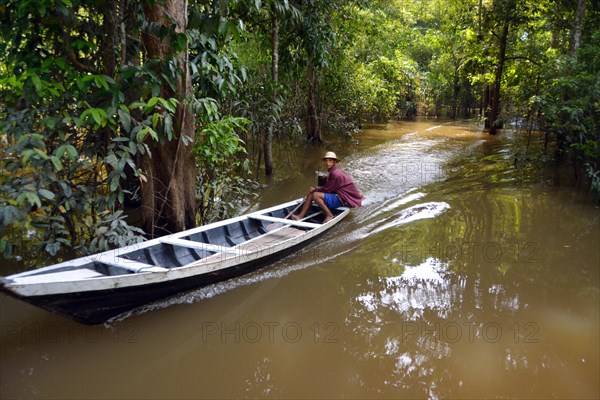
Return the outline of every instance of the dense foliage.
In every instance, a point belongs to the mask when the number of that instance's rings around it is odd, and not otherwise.
[[[112,0],[89,2],[78,0],[7,0],[0,5],[0,169],[0,252],[7,256],[39,247],[49,254],[92,252],[139,241],[145,233],[126,221],[127,208],[142,204],[146,235],[153,235],[231,215],[241,199],[250,195],[252,171],[274,173],[279,155],[271,149],[272,141],[303,140],[319,142],[325,132],[351,133],[365,121],[421,116],[458,118],[477,114],[494,134],[505,122],[540,128],[579,169],[587,172],[592,188],[600,193],[599,80],[600,10],[597,2],[557,0],[335,0],[331,1],[295,0],[216,1]]]
[[[543,114],[542,121],[544,131],[555,136],[558,140],[560,153],[570,156],[576,167],[584,169],[590,181],[591,188],[600,199],[600,32],[596,31],[593,42],[585,45],[579,52],[577,57],[565,57],[558,60],[556,76],[552,81],[545,94],[536,99]]]
[[[170,206],[167,197],[183,197],[173,189],[173,183],[186,177],[175,173],[174,165],[187,157],[179,157],[179,148],[191,148],[196,135],[183,132],[182,114],[193,115],[198,134],[206,127],[221,121],[218,103],[213,97],[233,88],[241,79],[233,69],[224,45],[243,28],[239,25],[222,18],[209,7],[200,5],[191,6],[188,28],[184,33],[167,14],[160,23],[150,18],[160,13],[159,2],[138,3],[109,1],[96,3],[66,0],[15,1],[4,2],[0,8],[1,33],[0,56],[0,133],[3,140],[0,183],[0,251],[4,256],[17,255],[40,248],[51,255],[92,252],[137,242],[143,238],[143,231],[125,221],[124,204],[143,204],[142,187],[154,181],[159,200],[151,203],[157,222]],[[156,179],[151,168],[153,162],[171,174],[173,179],[161,182]],[[191,70],[195,92],[191,97],[182,83],[185,70]],[[212,151],[216,156],[205,162],[215,163],[228,156],[218,148]],[[185,182],[177,187],[192,187],[192,193],[204,192]],[[183,65],[181,54],[187,55],[187,65]],[[219,124],[225,127],[230,120],[226,119]]]
[[[1,129],[6,145],[3,150],[1,178],[0,251],[9,253],[14,245],[40,246],[54,256],[62,245],[76,249],[94,251],[135,241],[141,231],[125,224],[119,205],[123,203],[125,194],[119,183],[128,165],[139,173],[132,160],[136,154],[146,152],[142,137],[153,130],[149,121],[133,121],[130,109],[143,108],[146,104],[126,104],[120,84],[111,76],[106,74],[98,56],[100,28],[95,17],[100,11],[81,8],[79,4],[69,6],[69,2],[15,2],[4,3],[2,7],[2,42],[0,51]],[[121,135],[113,137],[108,133],[121,127]]]

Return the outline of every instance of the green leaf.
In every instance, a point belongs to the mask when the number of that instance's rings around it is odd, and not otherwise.
[[[179,49],[181,50],[185,49],[187,42],[187,38],[185,34],[183,33],[181,33],[177,35],[177,44]]]
[[[175,113],[176,112],[176,108],[177,100],[175,99],[170,99],[168,100],[161,98],[159,100],[162,106],[171,113]],[[173,103],[171,102],[174,101]]]
[[[53,200],[55,198],[55,194],[52,192],[46,189],[42,189],[44,188],[40,189],[39,189],[38,193],[43,197],[49,200]]]
[[[53,155],[53,156],[49,157],[52,162],[56,171],[61,171],[63,168],[63,166],[58,156]]]
[[[149,127],[148,126],[150,136],[156,141],[160,140],[159,139],[158,135],[156,131]]]
[[[157,103],[158,103],[159,99],[158,97],[152,97],[148,102],[145,107],[144,110],[145,113],[148,113],[153,110]]]
[[[99,112],[98,113],[98,109],[91,109],[91,114],[94,120],[98,126],[102,126],[102,118]]]
[[[47,153],[44,151],[38,148],[34,149],[34,152],[40,156],[40,158],[46,160],[48,157]]]
[[[96,109],[92,108],[89,108],[87,109],[81,113],[80,117],[80,121],[77,123],[83,125],[86,123],[88,116],[90,116],[91,115],[93,119],[97,118],[93,116],[94,110]]]
[[[110,185],[110,190],[111,192],[115,192],[117,189],[119,185],[120,177],[118,174],[115,174],[111,180]]]
[[[146,126],[139,130],[136,136],[138,142],[143,142],[143,141],[148,134],[149,127]]]
[[[127,147],[127,151],[132,155],[135,155],[137,152],[137,143],[134,141],[129,141],[129,143]]]
[[[62,180],[63,181],[59,181],[59,184],[65,197],[70,198],[72,194],[72,189],[70,183],[66,181]]]
[[[44,120],[44,123],[48,128],[53,129],[56,127],[56,123],[57,123],[56,119],[54,118],[49,117]]]
[[[32,74],[31,77],[32,82],[34,86],[38,92],[42,90],[43,87],[42,86],[41,79],[36,74]]]
[[[139,101],[135,101],[137,102],[134,102],[129,105],[129,109],[131,110],[143,107],[147,104],[146,103]]]
[[[12,205],[7,206],[3,207],[3,213],[2,217],[4,220],[2,224],[4,225],[2,226],[7,226],[14,222],[19,220],[19,209]]]
[[[25,163],[26,163],[33,154],[35,152],[31,149],[27,149],[22,152],[22,162]]]
[[[27,200],[31,206],[37,206],[38,208],[42,206],[41,201],[39,197],[36,193],[30,192],[25,192],[25,196]]]
[[[45,247],[45,251],[49,253],[51,256],[55,256],[60,248],[60,243],[58,242],[48,242]]]
[[[67,145],[66,147],[66,151],[68,155],[71,160],[76,160],[79,156],[79,154],[77,150],[74,146],[70,145]]]
[[[140,130],[137,135],[137,138],[139,142],[143,141],[147,135],[150,135],[154,140],[158,141],[158,136],[156,132],[151,127],[147,126],[146,126]]]
[[[99,88],[104,88],[105,90],[109,90],[109,87],[104,76],[100,75],[95,75],[94,77],[95,85]]]
[[[167,115],[164,119],[164,130],[169,140],[173,137],[173,118],[171,115]]]
[[[64,154],[66,150],[66,145],[62,144],[64,145],[61,145],[57,148],[55,149],[54,154],[54,155],[58,157],[62,157]]]
[[[118,112],[121,124],[126,132],[130,132],[132,123],[131,116],[128,110],[119,109]]]

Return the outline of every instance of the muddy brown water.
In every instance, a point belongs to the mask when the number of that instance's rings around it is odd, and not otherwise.
[[[495,138],[483,134],[475,121],[443,122],[433,120],[369,126],[350,141],[331,141],[326,146],[343,158],[342,168],[351,174],[365,195],[364,205],[317,242],[257,272],[146,307],[108,326],[86,327],[1,295],[0,300],[1,342],[0,398],[229,398],[238,397],[319,398],[599,398],[599,315],[600,211],[586,194],[572,190],[568,174],[551,172],[534,162],[521,162],[524,139],[509,130]],[[251,209],[261,208],[302,196],[314,180],[323,148],[291,150],[276,179],[264,189]]]

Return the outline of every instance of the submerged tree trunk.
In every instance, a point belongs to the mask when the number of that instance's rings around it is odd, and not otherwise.
[[[486,83],[484,86],[481,108],[480,113],[484,120],[484,128],[487,129],[489,128],[490,107],[491,99],[491,92],[489,84]]]
[[[504,22],[502,33],[500,40],[500,46],[497,65],[496,66],[494,86],[492,91],[490,115],[489,120],[489,133],[493,135],[496,134],[499,127],[499,123],[498,118],[500,110],[500,91],[502,75],[506,56],[506,51],[509,29],[509,21],[507,17]]]
[[[455,66],[453,81],[453,91],[452,102],[451,119],[456,119],[457,117],[459,105],[460,86],[459,79],[459,70],[460,64]]]
[[[263,145],[265,172],[266,176],[272,176],[273,172],[273,166],[272,145],[274,126],[274,120],[276,113],[277,87],[279,76],[278,68],[279,64],[279,20],[275,10],[273,7],[271,16],[272,24],[271,38],[272,68],[272,82],[273,86],[271,104],[271,120],[270,120]]]
[[[310,142],[322,142],[320,128],[316,96],[317,88],[317,80],[315,67],[311,61],[309,61],[307,71],[307,97],[306,128],[307,140]]]
[[[174,55],[171,46],[167,39],[161,39],[145,31],[142,36],[146,59],[158,60],[158,68],[171,58],[175,58],[181,69],[175,78],[175,93],[165,81],[161,87],[160,96],[167,99],[175,97],[179,102],[175,115],[172,140],[163,139],[163,143],[148,139],[146,142],[152,154],[142,157],[142,168],[145,178],[142,182],[142,224],[147,234],[154,237],[195,227],[196,200],[195,195],[196,169],[190,143],[186,146],[183,140],[183,135],[194,139],[195,127],[195,119],[189,108],[190,100],[193,96],[187,57],[187,51]],[[147,20],[154,23],[170,26],[173,21],[176,25],[176,32],[181,33],[185,31],[187,22],[186,2],[177,0],[167,0],[163,2],[144,2],[144,10]]]

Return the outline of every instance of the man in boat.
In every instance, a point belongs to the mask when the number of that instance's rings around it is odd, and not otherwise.
[[[300,212],[298,215],[291,215],[296,220],[301,220],[307,213],[313,201],[322,209],[325,216],[324,223],[328,222],[333,219],[332,210],[343,206],[353,208],[361,206],[363,197],[350,176],[337,167],[339,160],[334,152],[329,151],[324,155],[323,160],[328,170],[328,174],[325,185],[321,187],[311,187]]]

